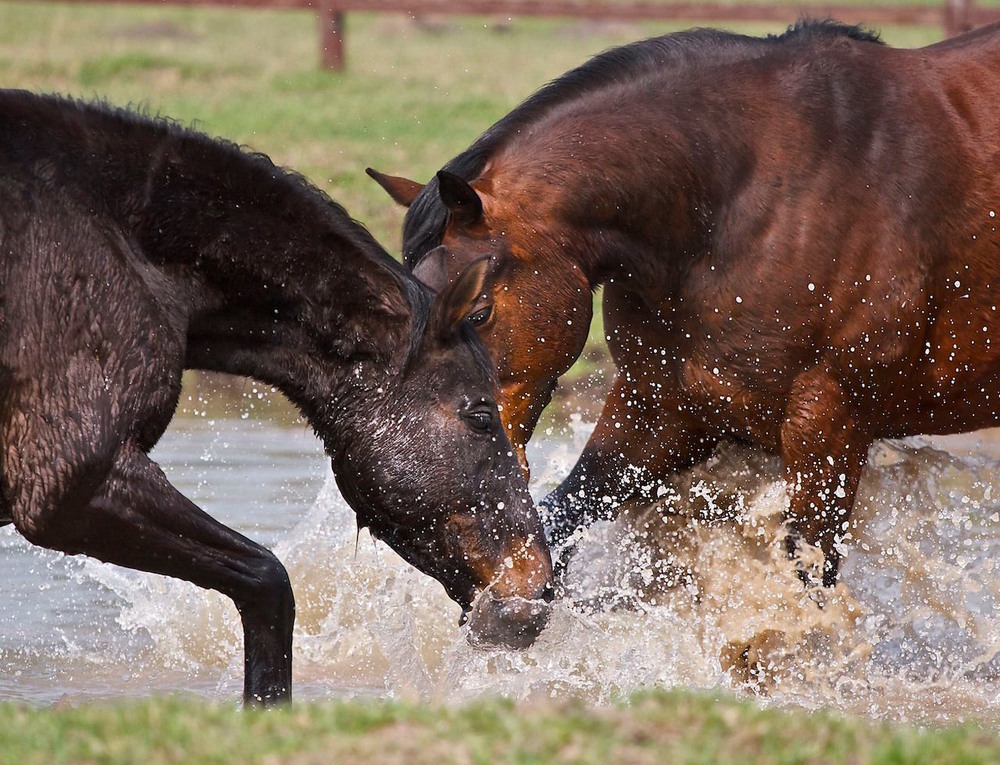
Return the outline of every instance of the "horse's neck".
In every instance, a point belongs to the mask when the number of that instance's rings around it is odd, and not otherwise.
[[[188,366],[253,377],[280,389],[313,421],[327,416],[338,395],[357,376],[358,366],[384,368],[408,342],[410,306],[389,261],[366,232],[338,208],[304,187],[270,188],[251,169],[245,179],[238,155],[234,166],[224,170],[173,164],[153,171],[146,207],[140,217],[141,242],[150,258],[178,277],[191,298],[188,325]],[[225,189],[214,181],[219,171],[229,171]],[[266,185],[258,191],[248,187],[257,181]]]
[[[663,157],[598,156],[553,180],[544,188],[536,189],[529,198],[550,200],[551,207],[536,219],[535,228],[548,230],[548,238],[558,251],[558,256],[581,270],[593,288],[608,282],[641,286],[642,290],[665,291],[675,282],[682,259],[696,256],[704,247],[706,220],[711,205],[707,200],[711,168],[700,167],[697,176],[693,173],[690,159],[677,153]]]
[[[239,292],[230,290],[203,312],[193,317],[188,329],[187,366],[251,377],[275,387],[288,397],[313,424],[334,420],[341,403],[357,392],[357,388],[388,375],[408,348],[411,310],[397,284],[369,264],[345,256],[344,263],[322,275],[313,274],[311,283],[299,276],[282,284],[272,280],[260,282],[261,290],[242,299]]]
[[[510,139],[496,154],[486,172],[498,199],[530,200],[534,228],[547,228],[564,255],[583,271],[593,287],[609,281],[630,282],[647,287],[668,284],[683,258],[693,256],[703,247],[711,190],[725,184],[718,177],[725,172],[716,158],[735,154],[725,131],[692,124],[695,118],[685,113],[686,123],[680,124],[665,97],[651,100],[647,92],[636,90],[634,103],[618,103],[615,110],[601,109],[596,95],[583,98],[572,108],[555,113]],[[520,210],[513,206],[503,212],[514,226]],[[692,137],[693,128],[701,128],[700,135]]]
[[[306,193],[289,186],[285,188],[268,176],[268,164],[211,142],[177,141],[168,138],[162,142],[150,167],[136,226],[143,249],[154,262],[197,270],[214,281],[217,289],[243,295],[269,289],[274,300],[303,285],[322,281],[323,239],[336,234],[324,219],[324,210]],[[276,168],[270,168],[275,178],[284,174]]]

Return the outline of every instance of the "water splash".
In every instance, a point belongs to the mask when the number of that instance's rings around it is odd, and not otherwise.
[[[297,596],[295,679],[299,699],[364,695],[412,698],[457,703],[488,694],[524,699],[577,697],[599,704],[647,687],[727,688],[775,704],[832,708],[875,718],[919,721],[1000,720],[996,682],[1000,673],[1000,491],[996,456],[919,440],[880,443],[872,450],[844,551],[841,582],[834,589],[804,589],[785,557],[782,518],[787,502],[778,461],[742,447],[723,446],[707,464],[681,475],[656,505],[629,507],[616,522],[598,524],[585,535],[567,573],[568,597],[556,604],[548,627],[533,647],[521,653],[473,648],[457,624],[460,612],[436,582],[414,571],[386,547],[356,531],[354,516],[329,480],[309,514],[279,543],[276,551],[289,570]],[[146,636],[139,672],[177,670],[164,676],[174,683],[180,670],[202,679],[201,691],[215,698],[235,698],[242,682],[237,614],[227,600],[181,583],[87,563],[84,573],[119,595],[122,605],[117,620],[122,630]],[[571,448],[551,456],[550,477],[564,474],[574,454]]]

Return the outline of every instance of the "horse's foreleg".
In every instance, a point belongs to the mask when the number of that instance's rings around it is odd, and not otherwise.
[[[703,424],[684,415],[682,408],[668,402],[674,399],[658,385],[638,382],[625,374],[620,374],[606,400],[602,414],[580,457],[567,478],[540,503],[540,510],[551,550],[558,567],[563,567],[572,548],[574,532],[597,520],[613,518],[623,502],[636,497],[653,501],[660,482],[672,473],[688,468],[706,458],[717,443],[717,439],[706,431]]]
[[[223,593],[233,599],[243,622],[245,662],[244,701],[249,704],[288,701],[291,696],[292,629],[294,618],[293,596],[286,570],[272,553],[208,516],[169,484],[159,467],[128,441],[104,464],[102,459],[87,465],[50,464],[39,470],[24,458],[29,455],[5,445],[6,463],[16,451],[18,465],[5,464],[11,509],[17,527],[31,542],[71,554],[84,554],[125,567],[177,577]],[[67,453],[55,453],[55,460],[71,458]]]
[[[871,439],[866,428],[861,427],[861,419],[849,405],[843,390],[833,375],[825,367],[816,367],[800,375],[794,382],[781,431],[781,451],[785,466],[785,477],[790,490],[788,553],[794,559],[800,559],[802,544],[818,548],[823,556],[821,580],[826,587],[836,583],[840,557],[835,545],[847,527],[861,473],[865,464]],[[805,562],[799,560],[799,575],[807,583],[815,579]]]

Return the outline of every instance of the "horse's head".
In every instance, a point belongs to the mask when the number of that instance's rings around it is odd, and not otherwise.
[[[416,253],[406,251],[415,276],[437,292],[452,284],[470,263],[486,257],[490,260],[484,290],[489,297],[470,317],[496,365],[500,389],[500,415],[523,468],[527,472],[524,450],[543,408],[549,403],[557,381],[581,353],[588,336],[592,312],[592,297],[587,277],[554,245],[559,235],[539,229],[538,209],[530,209],[530,198],[515,207],[501,205],[489,191],[489,183],[469,183],[443,170],[429,186],[368,170],[369,174],[399,203],[410,208],[407,218],[424,213],[411,205],[419,195],[436,194],[432,204],[447,211],[443,233],[435,237],[435,248]]]
[[[355,510],[360,523],[418,569],[440,581],[451,598],[461,605],[474,641],[517,647],[530,645],[546,623],[552,592],[552,567],[543,531],[515,455],[498,417],[493,366],[468,320],[489,303],[483,299],[487,260],[471,264],[429,304],[426,290],[421,287],[413,308],[412,346],[397,355],[397,363],[390,374],[364,381],[365,373],[359,369],[359,390],[347,408],[337,414],[338,428],[348,435],[333,452],[333,468],[342,493]]]

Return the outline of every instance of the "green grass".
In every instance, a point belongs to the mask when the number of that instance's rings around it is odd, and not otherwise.
[[[158,699],[118,705],[42,710],[11,704],[0,705],[0,761],[25,765],[70,763],[166,765],[175,763],[226,764],[378,763],[403,765],[465,763],[476,765],[586,763],[701,765],[788,765],[808,763],[874,765],[965,765],[1000,762],[1000,738],[971,725],[926,731],[909,726],[874,724],[828,714],[767,710],[729,698],[673,692],[641,695],[628,704],[596,709],[577,704],[515,704],[504,701],[483,701],[460,707],[358,702],[303,704],[271,711],[241,710],[189,701]]]
[[[0,81],[3,85],[138,105],[248,145],[305,174],[340,202],[394,252],[398,251],[402,213],[363,172],[366,165],[423,180],[541,84],[607,47],[674,28],[663,24],[598,24],[569,20],[516,20],[510,28],[500,32],[488,18],[449,18],[418,25],[399,15],[349,14],[347,22],[348,71],[340,75],[318,69],[316,18],[309,12],[17,3],[0,2]],[[919,45],[939,37],[938,29],[885,29],[888,41],[901,45]],[[781,24],[743,27],[750,32],[780,32]]]

